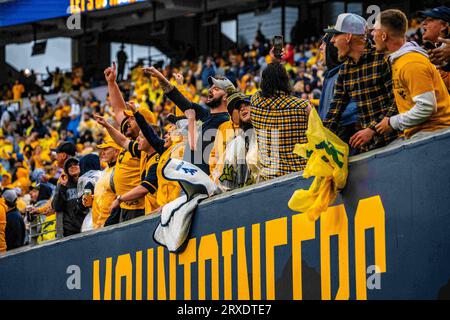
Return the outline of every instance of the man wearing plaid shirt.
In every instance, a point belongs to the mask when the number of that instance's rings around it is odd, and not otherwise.
[[[323,30],[327,33],[333,34],[332,43],[338,50],[339,59],[345,62],[339,74],[335,87],[334,97],[325,120],[323,124],[337,134],[339,130],[339,122],[342,114],[350,101],[356,101],[358,109],[358,121],[355,129],[356,133],[352,135],[348,143],[357,152],[364,152],[387,145],[397,137],[397,133],[377,134],[375,127],[384,117],[389,117],[398,113],[393,93],[391,68],[388,60],[383,54],[377,53],[374,47],[368,43],[365,34],[366,22],[363,17],[353,14],[345,13],[338,16],[335,27]]]
[[[258,150],[258,163],[261,169],[261,178],[266,180],[294,172],[303,170],[306,165],[306,160],[293,153],[295,144],[300,144],[307,143],[306,133],[308,120],[308,113],[310,106],[308,101],[296,97],[290,94],[289,78],[283,66],[277,60],[266,67],[262,74],[261,85],[261,90],[254,94],[251,100],[251,120],[257,136]]]

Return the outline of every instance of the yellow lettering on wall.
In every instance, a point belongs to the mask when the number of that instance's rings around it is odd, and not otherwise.
[[[142,251],[138,251],[137,253],[136,251],[136,260],[135,264],[136,274],[135,280],[136,292],[136,300],[142,300]]]
[[[349,264],[348,241],[348,221],[345,206],[343,204],[333,207],[329,207],[326,212],[321,214],[320,221],[321,273],[321,284],[322,300],[331,300],[331,297],[330,244],[331,236],[336,235],[338,236],[339,286],[336,296],[336,300],[345,300],[349,299]]]
[[[106,259],[106,266],[105,277],[104,296],[104,300],[111,300],[112,298],[112,258],[110,257]]]
[[[252,294],[253,300],[261,300],[261,259],[260,240],[261,242],[260,233],[260,224],[253,224],[252,227]]]
[[[224,300],[232,300],[232,266],[233,244],[233,230],[228,230],[223,232],[222,233],[222,254],[224,261],[224,266],[223,270],[224,274]]]
[[[386,253],[385,230],[385,213],[380,196],[376,196],[366,199],[360,200],[355,216],[355,264],[356,286],[356,298],[359,300],[367,300],[366,281],[366,259],[365,236],[365,230],[373,228],[374,230],[375,252],[375,263],[381,272],[386,272]]]
[[[160,246],[159,246],[157,250],[157,291],[158,289],[157,294],[158,300],[167,300],[166,289],[165,266],[164,251],[164,247]]]
[[[104,0],[95,0],[95,8],[98,9],[103,9],[103,4]]]
[[[237,229],[237,270],[238,300],[249,300],[250,298],[248,278],[247,259],[246,251],[245,234],[245,229],[246,228],[242,227]]]
[[[154,249],[152,248],[147,250],[147,300],[154,300]]]
[[[81,7],[81,12],[85,12],[85,0],[81,0],[81,4],[80,9]]]
[[[170,260],[169,267],[170,272],[169,276],[169,280],[170,294],[169,299],[172,300],[176,300],[176,270],[177,266],[176,261],[177,255],[171,252],[169,256]]]
[[[94,0],[87,0],[87,2],[86,7],[88,11],[90,11],[94,10]]]
[[[121,280],[124,276],[126,280],[126,300],[132,300],[132,274],[133,274],[131,257],[130,254],[125,254],[118,256],[116,264],[115,273],[115,300],[121,300]]]
[[[275,247],[287,244],[287,217],[283,217],[266,222],[266,296],[267,300],[275,300],[275,265],[274,263]]]
[[[205,264],[206,260],[211,260],[211,278],[212,300],[219,300],[219,268],[218,249],[218,245],[217,240],[215,234],[211,234],[202,237],[200,241],[198,252],[198,288],[199,300],[205,300],[206,298],[205,268]]]
[[[178,262],[180,265],[184,265],[184,300],[191,300],[191,264],[195,262],[197,258],[196,257],[196,239],[190,239],[185,250],[178,256]]]
[[[75,9],[75,0],[70,0],[70,13],[72,14],[76,12]]]
[[[74,0],[73,5],[73,9],[74,11],[72,12],[76,13],[81,12],[81,0]]]
[[[297,214],[292,216],[292,270],[293,292],[293,300],[302,300],[302,242],[307,240],[311,240],[315,239],[315,222],[309,220],[306,214]]]
[[[100,274],[99,267],[100,261],[98,260],[94,260],[93,265],[93,300],[101,300],[100,287]]]

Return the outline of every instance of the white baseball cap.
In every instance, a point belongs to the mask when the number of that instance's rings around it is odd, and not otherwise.
[[[358,15],[351,13],[343,13],[338,16],[335,26],[331,28],[325,29],[324,30],[325,33],[338,34],[343,34],[345,33],[359,35],[364,35],[366,31],[367,21],[362,17]]]

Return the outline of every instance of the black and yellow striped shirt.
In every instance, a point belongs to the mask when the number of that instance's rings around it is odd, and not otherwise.
[[[295,144],[300,144],[307,143],[306,133],[308,122],[307,108],[309,102],[300,98],[280,92],[277,96],[269,97],[263,97],[260,90],[252,96],[251,103],[251,120],[257,136],[258,150],[258,162],[261,168],[261,178],[266,180],[294,172],[303,170],[306,165],[306,159],[302,158],[293,152]]]
[[[393,92],[391,66],[386,56],[381,53],[377,53],[374,47],[369,44],[358,62],[354,62],[351,58],[348,58],[340,70],[335,86],[334,98],[331,103],[329,111],[324,121],[324,125],[337,134],[341,117],[346,107],[351,101],[355,101],[357,105],[359,130],[369,128],[375,131],[375,125],[379,123],[385,116],[389,117],[398,113]],[[361,147],[360,151],[365,152],[386,145],[397,137],[397,133],[395,131],[389,134],[383,135],[375,133],[374,138],[367,144]]]

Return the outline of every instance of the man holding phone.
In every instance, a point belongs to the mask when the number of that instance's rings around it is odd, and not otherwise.
[[[266,180],[294,172],[304,170],[307,161],[292,152],[296,144],[307,143],[306,133],[309,113],[311,107],[309,101],[297,97],[291,94],[292,90],[289,81],[289,77],[281,62],[283,51],[282,37],[274,37],[274,46],[271,51],[272,61],[263,71],[261,81],[261,90],[255,93],[251,99],[251,115],[252,123],[256,133],[258,149],[258,163],[262,180]]]

